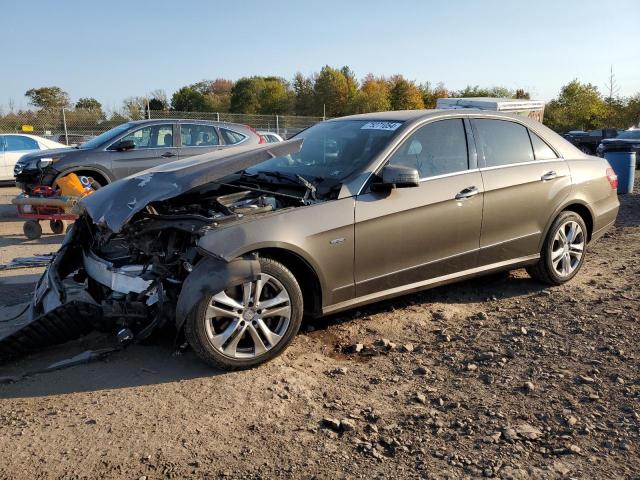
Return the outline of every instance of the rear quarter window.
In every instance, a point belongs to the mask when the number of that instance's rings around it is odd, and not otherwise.
[[[246,138],[245,135],[239,133],[234,131],[223,128],[220,128],[221,134],[226,144],[230,145],[239,143]]]
[[[550,160],[558,158],[554,151],[536,134],[530,130],[529,131],[530,135],[536,161],[537,160]]]

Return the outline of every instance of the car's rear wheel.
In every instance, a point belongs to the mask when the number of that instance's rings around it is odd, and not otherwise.
[[[232,286],[221,292],[203,298],[189,317],[185,325],[185,336],[197,355],[210,365],[227,370],[243,369],[252,367],[272,359],[281,353],[292,340],[299,329],[303,313],[303,298],[299,285],[292,273],[283,264],[268,258],[260,258],[261,274],[257,280]]]
[[[583,265],[586,253],[587,239],[587,228],[583,219],[576,212],[566,211],[561,213],[551,226],[544,243],[539,261],[526,269],[532,278],[553,285],[559,285],[568,281],[575,276]]]

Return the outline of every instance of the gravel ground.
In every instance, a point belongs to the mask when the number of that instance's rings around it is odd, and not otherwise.
[[[316,478],[320,479],[365,478],[640,478],[640,352],[638,348],[640,308],[640,195],[621,196],[622,208],[616,227],[591,248],[584,270],[568,285],[549,289],[535,282],[520,270],[407,296],[305,325],[291,347],[277,360],[248,372],[224,373],[207,368],[189,352],[176,356],[171,337],[150,345],[135,345],[96,362],[0,384],[0,478]],[[0,375],[19,375],[88,349],[112,344],[112,339],[96,334],[0,367]],[[39,242],[24,242],[19,235],[20,224],[2,216],[0,226],[2,262],[15,256],[54,251],[61,237],[52,235]],[[0,310],[0,317],[17,309],[31,288],[35,272],[0,273],[0,304],[13,306]]]

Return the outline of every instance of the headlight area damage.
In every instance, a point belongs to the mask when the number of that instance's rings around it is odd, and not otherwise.
[[[122,180],[98,191],[81,201],[82,214],[67,234],[60,249],[37,284],[27,321],[19,322],[0,339],[0,358],[6,359],[81,336],[94,329],[116,332],[122,342],[145,339],[156,329],[172,322],[179,332],[187,317],[202,298],[222,291],[231,286],[255,281],[260,276],[260,262],[253,256],[227,261],[198,247],[198,240],[214,230],[252,215],[265,215],[272,211],[301,205],[299,197],[249,186],[232,185],[216,181],[233,173],[273,157],[286,155],[299,150],[302,141],[290,141],[265,147],[238,149],[234,152],[218,152],[171,163]]]

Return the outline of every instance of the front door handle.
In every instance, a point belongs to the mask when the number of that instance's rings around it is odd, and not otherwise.
[[[549,171],[542,175],[541,180],[544,181],[548,181],[557,178],[557,173],[554,171]]]
[[[176,155],[176,154],[172,152],[166,152],[162,154],[161,157],[165,158],[169,158],[177,156]]]
[[[457,194],[456,193],[455,199],[458,200],[463,200],[474,196],[480,193],[480,192],[476,186],[471,186],[464,189]]]

